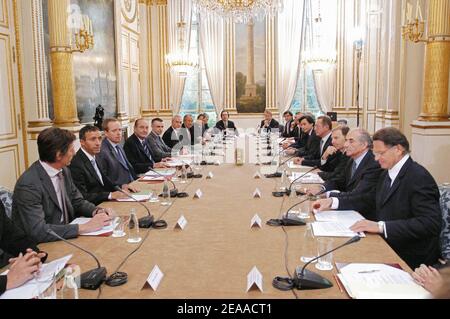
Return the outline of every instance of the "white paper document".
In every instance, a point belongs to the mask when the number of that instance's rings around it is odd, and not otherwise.
[[[161,177],[161,175],[166,177],[171,176],[177,173],[175,169],[155,169],[153,170],[155,171],[151,170],[146,173],[145,172],[145,176],[154,176]]]
[[[115,222],[115,218],[114,221],[109,224],[111,225],[105,226],[100,230],[93,232],[80,234],[80,236],[98,236],[110,233],[112,233],[116,225]],[[81,225],[85,224],[91,220],[91,218],[87,218],[83,217],[82,218],[78,218],[71,222],[72,225],[79,224],[77,225]]]
[[[130,194],[132,198],[129,198],[117,199],[118,202],[133,202],[137,201],[140,202],[144,202],[149,201],[152,196],[152,193],[150,192],[142,192],[140,193],[132,193]]]
[[[361,220],[362,220],[366,219],[356,211],[324,211],[322,212],[316,212],[315,217],[316,221],[321,222],[342,222],[346,224],[352,224],[352,225]]]
[[[167,178],[163,176],[143,176],[141,180],[144,181],[163,181]]]
[[[365,237],[365,233],[357,233],[350,230],[350,228],[353,224],[352,223],[338,222],[312,222],[313,231],[314,235],[318,237],[353,237],[358,235],[361,237]]]
[[[255,266],[250,272],[247,277],[247,292],[255,286],[258,289],[262,292],[263,292],[263,277],[259,270]]]
[[[322,178],[317,174],[313,173],[309,173],[302,177],[300,176],[304,175],[304,173],[298,172],[294,172],[290,177],[291,182],[297,180],[296,182],[300,183],[309,184],[323,184],[324,182]],[[298,180],[296,179],[301,178]]]
[[[429,297],[429,293],[422,287],[414,282],[410,274],[400,269],[384,264],[350,264],[340,269],[341,273],[338,276],[349,294],[352,298],[361,299],[423,299]]]
[[[51,283],[51,279],[55,276],[62,270],[63,270],[68,261],[72,258],[72,254],[54,261],[47,264],[42,265],[39,277],[40,282],[48,282],[47,286],[40,284],[38,286],[36,279],[32,279],[20,287],[14,289],[8,290],[2,295],[1,294],[0,299],[31,299],[36,297],[43,292],[49,287]],[[3,275],[7,274],[7,271],[2,274]]]
[[[294,164],[293,160],[288,162],[288,166],[290,169],[294,169],[297,170],[302,173],[304,173],[312,169],[312,167],[305,166]]]
[[[166,162],[165,164],[169,167],[176,167],[186,165],[188,166],[192,164],[194,162],[190,159],[178,159],[176,158],[171,161]]]

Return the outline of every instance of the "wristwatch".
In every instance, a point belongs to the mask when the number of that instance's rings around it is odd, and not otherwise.
[[[380,234],[384,234],[385,232],[385,222],[383,221],[379,221],[378,224],[379,232]]]

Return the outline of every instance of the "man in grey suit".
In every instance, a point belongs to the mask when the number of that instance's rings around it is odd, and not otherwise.
[[[164,125],[163,120],[159,118],[152,119],[152,130],[147,139],[150,146],[150,150],[153,155],[155,162],[165,162],[166,160],[171,158],[172,154],[172,149],[166,145],[161,137],[163,133],[164,129]]]
[[[81,234],[96,231],[109,224],[114,211],[95,207],[92,203],[85,200],[73,182],[70,171],[67,167],[70,163],[75,153],[74,142],[76,138],[74,134],[68,131],[57,128],[49,128],[40,133],[37,141],[40,160],[34,163],[18,180],[14,191],[12,218],[16,225],[22,228],[29,237],[37,243],[56,241],[59,239],[48,232],[52,231],[66,239],[74,238]],[[81,225],[69,225],[78,216],[93,217],[88,223]]]
[[[123,131],[120,122],[116,119],[109,118],[103,122],[103,127],[105,134],[105,138],[102,143],[100,154],[98,156],[97,160],[103,172],[110,180],[115,185],[122,185],[129,184],[137,179],[137,176],[132,165],[129,161],[123,148],[120,144],[122,137],[122,133]]]

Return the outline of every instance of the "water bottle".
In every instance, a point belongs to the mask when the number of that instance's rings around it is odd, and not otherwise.
[[[306,263],[310,261],[315,258],[316,258],[317,250],[317,244],[315,236],[314,238],[312,227],[310,223],[306,224],[306,229],[302,243],[302,252],[301,250],[302,255],[300,259],[301,259],[302,262]]]
[[[136,215],[136,211],[135,209],[131,209],[130,213],[130,217],[128,225],[128,240],[126,240],[130,243],[138,243],[143,239],[140,237],[139,230],[139,225],[138,220]]]
[[[185,165],[182,165],[181,168],[180,183],[182,184],[186,184],[187,182],[187,170]]]
[[[164,182],[162,194],[163,200],[164,201],[160,204],[163,206],[169,206],[171,205],[170,200],[170,193],[168,184],[166,180]]]

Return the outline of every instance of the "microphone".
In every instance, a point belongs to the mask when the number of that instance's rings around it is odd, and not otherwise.
[[[319,167],[313,167],[313,168],[309,170],[305,173],[300,176],[293,181],[292,182],[286,191],[286,194],[289,196],[292,190],[292,188],[295,182],[296,182],[305,176],[317,169]],[[315,195],[316,196],[320,195],[324,192],[321,192]]]
[[[138,201],[132,196],[121,189],[120,187],[116,186],[115,185],[114,189],[119,192],[125,195],[137,203],[145,208],[147,212],[148,216],[140,218],[139,221],[139,228],[151,228],[154,222],[154,217],[152,216],[150,211],[148,207],[142,203]]]
[[[187,164],[185,161],[181,160],[180,160],[182,163],[186,165],[186,166],[190,171],[191,172],[187,174],[187,178],[190,179],[199,179],[203,177],[203,175],[201,174],[195,174],[191,166],[192,165]]]
[[[170,192],[170,197],[177,197],[179,193],[178,194],[178,189],[176,187],[175,183],[171,180],[166,177],[168,176],[165,176],[157,171],[151,168],[149,168],[149,170],[155,173],[159,176],[164,178],[165,181],[169,181],[172,184],[173,188]]]
[[[76,244],[71,242],[67,240],[55,233],[52,229],[47,229],[47,233],[52,235],[56,237],[60,240],[78,249],[79,249],[88,254],[95,260],[97,264],[97,268],[90,270],[85,272],[80,275],[80,282],[81,288],[91,290],[95,290],[99,288],[102,283],[106,280],[106,276],[107,272],[106,268],[101,266],[99,261],[94,254]]]
[[[333,286],[331,282],[325,278],[317,274],[306,269],[307,266],[313,262],[341,248],[346,246],[357,242],[361,239],[359,236],[355,236],[343,244],[307,262],[301,269],[299,265],[296,269],[294,282],[297,289],[302,290],[318,289],[329,288]]]

